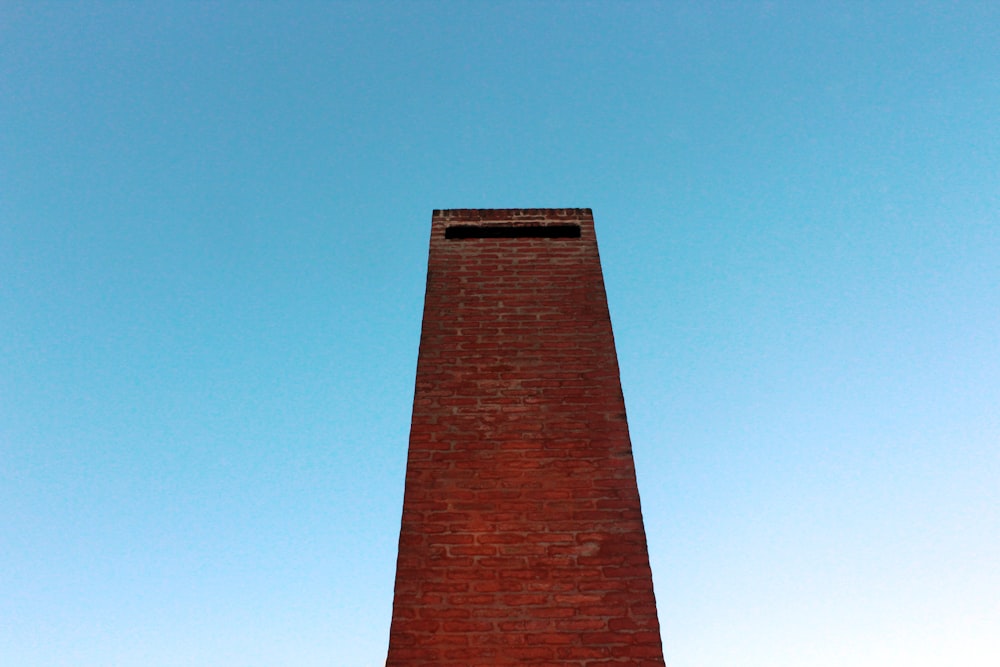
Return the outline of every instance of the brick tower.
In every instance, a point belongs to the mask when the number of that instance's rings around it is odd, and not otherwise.
[[[616,355],[590,209],[527,209],[523,210],[446,210],[433,213],[427,284],[416,383],[387,667],[476,667],[492,665],[635,666],[664,665],[643,525]]]

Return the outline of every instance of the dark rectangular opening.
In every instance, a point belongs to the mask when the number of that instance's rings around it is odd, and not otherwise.
[[[449,226],[445,230],[445,239],[502,238],[579,238],[581,234],[581,228],[579,224],[553,224],[549,225],[458,225]]]

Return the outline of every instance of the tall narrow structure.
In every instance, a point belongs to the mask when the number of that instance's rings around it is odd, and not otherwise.
[[[433,213],[427,284],[417,373],[387,667],[476,667],[489,665],[630,666],[663,665],[662,649],[625,410],[591,211],[587,209],[528,209],[520,210],[442,210]]]

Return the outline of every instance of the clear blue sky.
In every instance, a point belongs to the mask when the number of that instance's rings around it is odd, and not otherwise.
[[[431,209],[460,207],[593,207],[628,407],[668,665],[675,667],[996,667],[1000,662],[1000,90],[1000,4],[995,2],[495,3],[45,3],[5,0],[0,9],[0,664],[12,667],[376,667],[385,659]]]

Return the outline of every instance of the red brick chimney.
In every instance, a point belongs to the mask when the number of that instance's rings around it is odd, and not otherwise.
[[[602,665],[664,665],[640,504],[591,209],[435,210],[432,220],[428,274],[416,383],[387,667],[520,665],[598,666]]]

